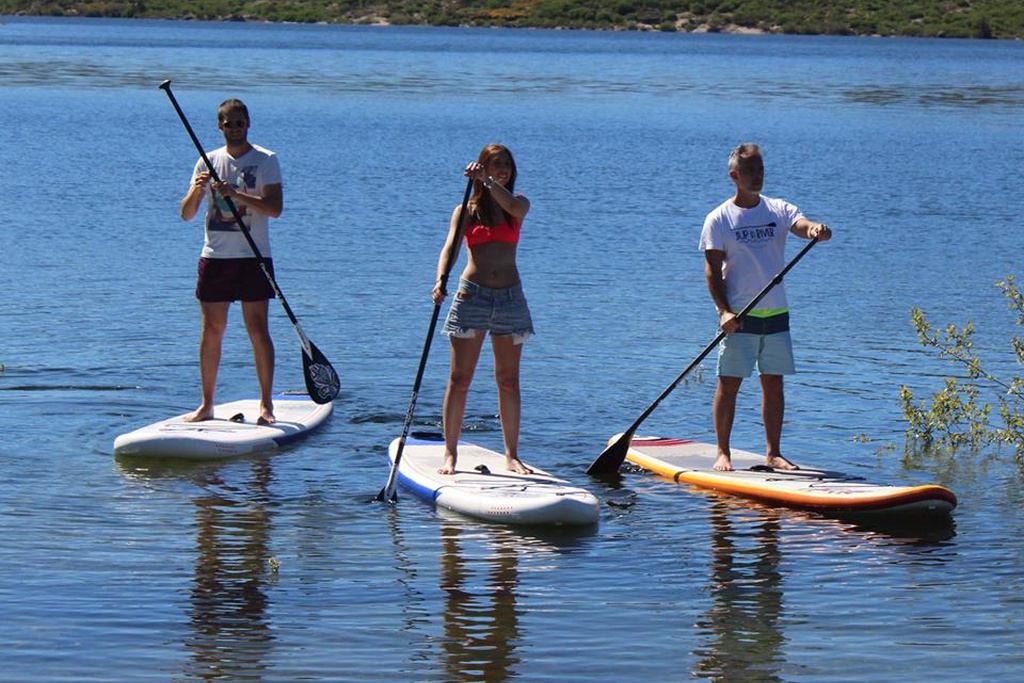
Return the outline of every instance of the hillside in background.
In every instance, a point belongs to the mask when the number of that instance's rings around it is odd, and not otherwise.
[[[453,26],[494,26],[524,28],[564,28],[606,30],[643,30],[701,32],[729,32],[1019,39],[1024,38],[1024,2],[1019,0],[833,0],[825,4],[818,0],[480,0],[462,2],[451,0],[397,0],[390,2],[359,0],[142,0],[131,1],[103,0],[72,2],[49,0],[0,0],[0,14],[141,18],[157,18]]]

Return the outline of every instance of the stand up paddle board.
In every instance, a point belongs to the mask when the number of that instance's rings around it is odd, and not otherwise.
[[[764,456],[732,448],[731,458],[734,471],[722,472],[711,469],[718,453],[716,446],[689,440],[642,436],[633,438],[626,458],[640,467],[676,481],[774,504],[816,511],[834,517],[931,517],[948,516],[958,503],[953,492],[939,485],[896,486],[866,483],[862,478],[838,472],[813,469],[781,470],[766,467]],[[608,441],[614,442],[620,435]]]
[[[467,516],[492,522],[522,525],[589,525],[598,522],[600,506],[596,497],[587,491],[529,465],[534,473],[524,475],[507,471],[505,455],[460,440],[457,470],[452,476],[437,473],[444,459],[444,440],[441,434],[413,433],[405,442],[398,468],[398,482],[415,495],[438,506]],[[400,439],[395,439],[389,446],[389,459],[394,463]]]
[[[322,424],[332,412],[332,404],[317,405],[305,395],[283,395],[273,397],[276,422],[269,425],[257,424],[260,413],[260,400],[241,400],[215,406],[213,419],[200,422],[184,422],[186,414],[163,420],[119,436],[114,440],[114,456],[162,457],[203,460],[226,458],[276,449],[308,435]]]

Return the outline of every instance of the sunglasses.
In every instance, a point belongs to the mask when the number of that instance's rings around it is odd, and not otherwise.
[[[248,122],[244,120],[226,120],[221,122],[222,126],[227,129],[239,129],[244,128],[248,126]]]

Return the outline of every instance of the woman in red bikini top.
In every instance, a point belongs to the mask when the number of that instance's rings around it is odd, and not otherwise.
[[[502,145],[493,144],[484,147],[476,161],[469,164],[463,173],[473,179],[473,192],[464,218],[459,205],[452,212],[447,239],[439,258],[432,300],[439,305],[446,297],[443,275],[450,272],[449,253],[457,261],[459,248],[455,241],[464,233],[468,256],[443,332],[451,342],[451,368],[444,399],[443,416],[446,445],[445,457],[439,472],[452,475],[456,470],[458,441],[461,431],[468,393],[486,333],[490,332],[493,350],[500,416],[507,466],[510,471],[524,473],[529,471],[518,457],[521,404],[519,382],[519,372],[523,341],[533,333],[532,321],[522,290],[516,258],[521,226],[530,206],[528,198],[514,192],[517,171],[511,152]]]

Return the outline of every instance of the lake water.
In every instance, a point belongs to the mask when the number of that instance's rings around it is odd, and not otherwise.
[[[1024,43],[1004,42],[307,26],[5,18],[0,25],[0,160],[3,170],[0,324],[0,642],[4,680],[19,681],[718,681],[987,681],[1024,675],[1024,480],[1006,452],[905,459],[899,386],[927,397],[951,368],[917,345],[908,310],[921,305],[936,323],[975,321],[978,348],[997,370],[1019,372],[1009,355],[1010,315],[993,282],[1021,271],[1020,170],[1024,164]],[[705,213],[730,194],[725,162],[730,147],[749,138],[764,145],[768,194],[788,198],[835,229],[835,240],[815,246],[787,278],[800,373],[788,381],[785,450],[795,461],[852,471],[877,482],[943,483],[961,499],[952,522],[937,528],[873,528],[719,498],[630,470],[614,485],[583,474],[608,437],[626,428],[717,333],[696,242]],[[400,433],[432,308],[429,292],[451,209],[462,197],[462,167],[491,140],[510,145],[519,163],[519,187],[533,202],[520,249],[521,269],[538,331],[524,356],[523,457],[591,489],[603,502],[600,525],[582,532],[543,533],[490,526],[444,515],[406,495],[393,507],[370,501],[387,480],[386,444]],[[110,454],[116,435],[197,405],[197,306],[191,296],[202,228],[175,215],[196,153],[158,84],[167,78],[201,139],[219,145],[214,114],[220,100],[237,95],[251,106],[253,140],[279,152],[285,178],[285,212],[272,228],[279,282],[305,330],[341,372],[343,390],[327,428],[303,443],[273,456],[197,466],[117,461]],[[647,419],[640,432],[710,440],[714,362],[708,360]],[[217,395],[225,401],[255,395],[255,379],[238,310],[232,316]],[[500,447],[491,361],[485,353],[470,399],[466,436],[487,447]],[[418,405],[415,428],[437,427],[447,364],[446,343],[434,341]],[[285,314],[273,307],[280,390],[302,388],[299,346]],[[748,382],[741,395],[734,446],[761,449],[757,388]]]

